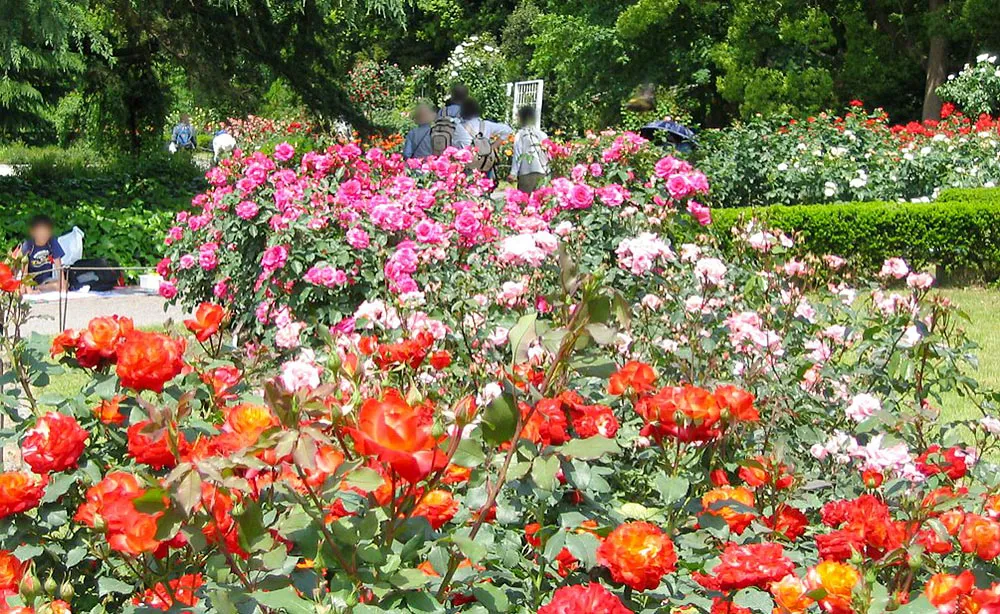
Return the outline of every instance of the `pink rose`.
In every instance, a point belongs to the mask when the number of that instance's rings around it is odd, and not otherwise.
[[[286,161],[292,158],[295,152],[294,148],[288,142],[282,142],[274,149],[274,159],[281,161]]]

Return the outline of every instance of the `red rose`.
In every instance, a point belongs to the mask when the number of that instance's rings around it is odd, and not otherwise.
[[[12,270],[7,264],[0,263],[0,292],[11,293],[15,292],[20,288],[21,284],[20,280],[16,279]]]
[[[625,607],[619,599],[598,583],[565,586],[555,591],[550,601],[538,610],[536,614],[632,614],[632,610]]]
[[[139,462],[158,470],[167,467],[175,467],[177,459],[168,439],[168,434],[165,429],[151,435],[144,432],[151,423],[147,420],[132,425],[127,429],[128,453]],[[177,437],[177,453],[182,455],[187,452],[188,444],[183,435],[178,432]]]
[[[608,388],[608,393],[612,395],[621,395],[630,390],[637,394],[643,394],[653,390],[656,379],[656,373],[650,365],[636,361],[630,361],[610,377]]]
[[[434,530],[439,529],[453,518],[459,509],[459,505],[450,492],[438,489],[430,491],[423,495],[413,512],[413,516],[420,516],[426,518]]]
[[[26,564],[17,559],[11,552],[0,550],[0,602],[6,601],[6,598],[17,594],[19,589],[19,584],[26,568]]]
[[[694,580],[708,589],[723,592],[727,592],[755,586],[766,590],[769,585],[794,572],[795,564],[784,555],[783,546],[773,543],[761,543],[744,545],[728,544],[720,557],[720,562],[713,568],[711,575],[696,572],[691,575]]]
[[[430,363],[433,368],[440,371],[446,368],[451,364],[452,360],[451,354],[446,350],[441,350],[431,354],[430,359]]]
[[[202,302],[196,310],[194,319],[189,319],[184,321],[186,328],[193,333],[199,342],[204,342],[218,332],[225,314],[223,307],[214,303]]]
[[[38,419],[34,428],[27,432],[21,446],[23,459],[35,473],[42,474],[50,472],[59,472],[76,466],[77,461],[84,449],[89,433],[79,425],[75,418],[55,412],[50,412]]]
[[[776,532],[783,535],[790,540],[794,540],[803,535],[808,524],[808,519],[803,512],[795,508],[785,505],[781,505],[777,511],[771,516],[763,519],[764,524]]]
[[[119,348],[116,372],[123,386],[138,391],[148,390],[160,393],[165,383],[175,377],[182,371],[184,364],[183,360],[186,344],[183,339],[175,339],[163,334],[133,330],[127,334],[124,342]]]

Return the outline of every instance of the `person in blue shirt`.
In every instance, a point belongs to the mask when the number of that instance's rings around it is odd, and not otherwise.
[[[419,104],[414,111],[413,120],[418,125],[407,133],[404,144],[403,155],[404,159],[422,159],[432,155],[431,131],[435,116],[434,110],[428,104]]]
[[[60,290],[63,286],[62,259],[64,252],[53,234],[53,221],[46,215],[36,215],[30,221],[29,229],[30,238],[22,243],[20,247],[15,252],[15,256],[24,256],[26,260],[22,274],[22,279],[29,279],[34,281],[34,285],[27,288],[26,292],[43,292]]]
[[[191,123],[191,117],[187,114],[182,114],[179,122],[173,129],[171,137],[171,143],[178,149],[195,149],[196,141],[195,131]]]

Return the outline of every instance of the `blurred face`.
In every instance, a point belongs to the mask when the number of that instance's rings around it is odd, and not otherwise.
[[[46,224],[37,224],[30,229],[30,235],[31,237],[37,245],[43,245],[49,242],[52,236],[52,227]]]
[[[429,107],[418,107],[415,112],[415,119],[416,123],[423,125],[424,124],[428,124],[432,122],[434,118],[434,114]]]

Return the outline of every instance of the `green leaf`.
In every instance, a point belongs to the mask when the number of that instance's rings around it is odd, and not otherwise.
[[[563,445],[558,449],[559,453],[565,456],[583,460],[596,460],[610,454],[616,454],[621,451],[615,440],[600,436],[595,436],[585,439],[574,439]]]
[[[754,611],[768,613],[772,612],[774,605],[770,595],[766,592],[755,588],[748,588],[740,591],[735,595],[733,600],[736,605],[748,608]]]
[[[518,415],[517,404],[513,396],[505,392],[494,400],[486,409],[483,416],[482,428],[484,439],[488,444],[497,445],[507,442],[514,436],[517,426]]]
[[[531,475],[533,480],[538,487],[544,490],[550,491],[554,489],[556,482],[556,475],[560,467],[559,459],[555,456],[542,457],[540,456],[535,458],[532,464]]]
[[[528,347],[531,343],[538,335],[536,327],[537,314],[531,313],[522,316],[508,334],[508,339],[510,344],[512,355],[512,365],[526,360]]]
[[[664,504],[668,505],[675,502],[680,501],[685,497],[689,487],[689,483],[686,478],[679,476],[668,477],[664,474],[660,474],[655,481],[656,485],[662,496]]]
[[[190,515],[194,509],[200,503],[201,495],[202,480],[200,474],[193,468],[182,477],[173,493],[173,497],[184,511],[186,514]]]
[[[98,579],[98,590],[99,596],[104,596],[110,593],[116,593],[128,595],[134,592],[134,587],[131,585],[111,577],[103,576]]]
[[[76,475],[63,473],[58,475],[53,479],[49,483],[40,502],[43,504],[55,502],[70,489],[76,479]]]
[[[377,489],[383,482],[383,476],[371,468],[363,467],[353,471],[347,475],[345,481],[350,486],[367,492]]]
[[[138,511],[149,514],[163,511],[166,507],[164,500],[167,496],[166,490],[159,488],[150,488],[144,493],[133,500],[133,504]]]
[[[273,591],[256,591],[249,594],[259,605],[270,608],[280,609],[284,610],[287,614],[315,614],[316,610],[316,604],[299,596],[293,587],[289,586]]]
[[[616,338],[616,331],[604,324],[600,323],[589,323],[585,328],[590,337],[593,338],[596,343],[603,346],[613,344]]]
[[[486,607],[490,612],[496,612],[505,613],[510,611],[510,602],[505,592],[501,589],[489,583],[480,583],[473,588],[473,594],[479,603]]]
[[[487,555],[487,547],[475,541],[466,536],[460,535],[455,535],[450,540],[457,545],[462,554],[474,564],[479,562]]]
[[[485,453],[481,444],[475,440],[469,439],[463,439],[460,443],[452,459],[452,463],[461,467],[474,468],[480,466],[485,460]]]

